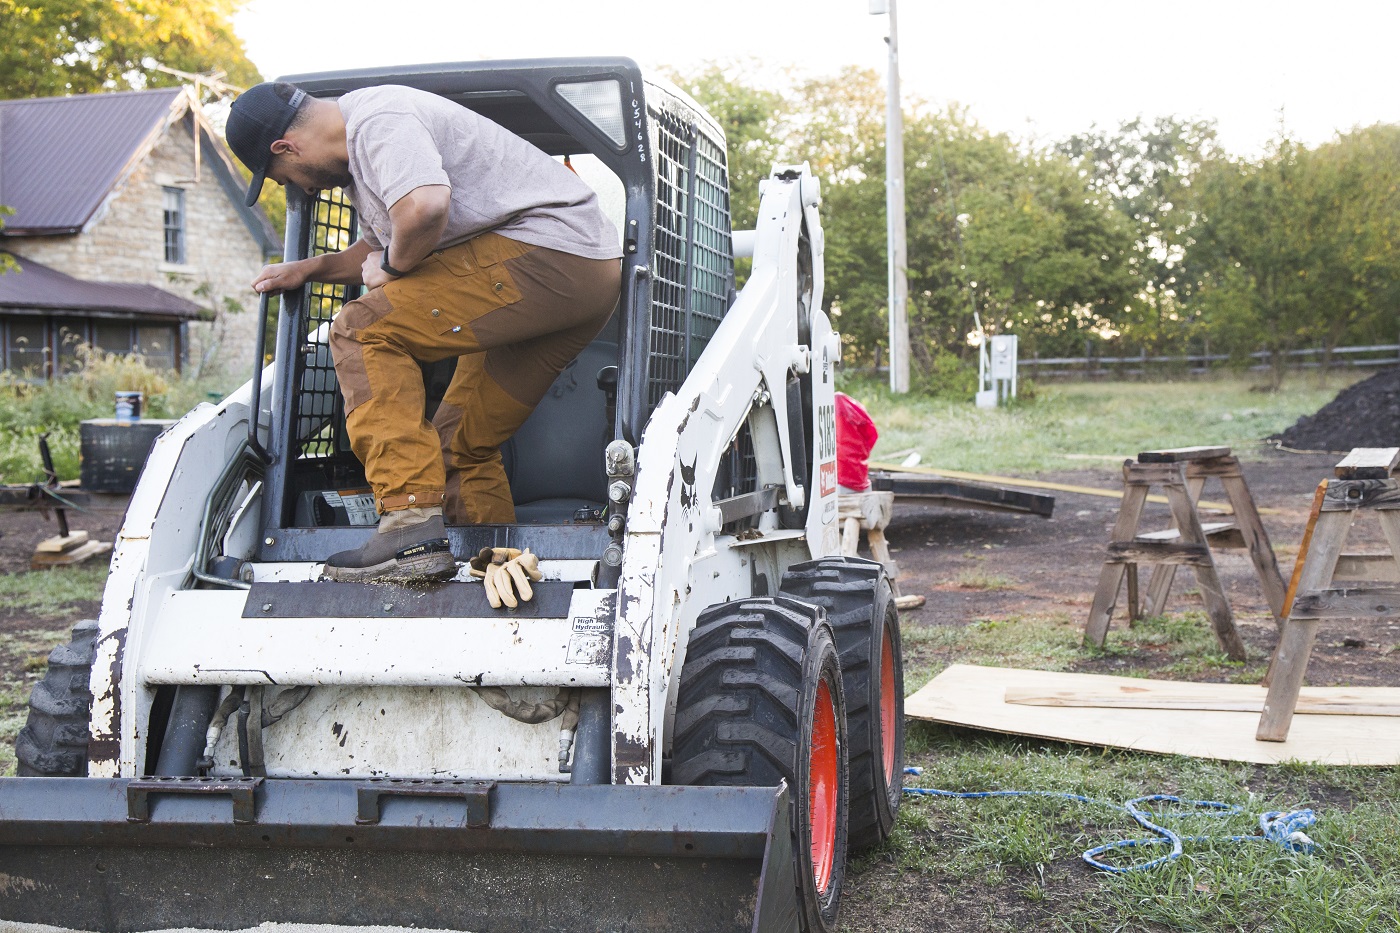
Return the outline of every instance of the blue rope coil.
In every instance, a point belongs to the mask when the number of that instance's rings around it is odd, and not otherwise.
[[[964,799],[978,799],[998,797],[1039,797],[1054,798],[1107,807],[1126,813],[1137,823],[1156,835],[1150,838],[1132,839],[1109,843],[1085,851],[1080,857],[1093,868],[1116,874],[1155,869],[1180,857],[1186,842],[1270,843],[1295,853],[1312,854],[1316,844],[1302,831],[1318,821],[1312,809],[1265,812],[1258,817],[1262,835],[1200,836],[1184,836],[1155,821],[1197,815],[1213,817],[1231,817],[1244,812],[1242,807],[1217,801],[1191,800],[1172,795],[1154,794],[1134,798],[1122,804],[1065,792],[1004,790],[1000,791],[958,792],[935,789],[906,787],[903,792],[910,795]],[[1126,866],[1115,866],[1102,861],[1099,857],[1114,850],[1169,845],[1171,852],[1151,860]],[[1184,806],[1189,809],[1156,813],[1152,807],[1155,803]],[[922,775],[922,768],[906,767],[905,774]]]

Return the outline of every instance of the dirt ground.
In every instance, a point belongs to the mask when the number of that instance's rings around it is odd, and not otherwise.
[[[907,626],[964,626],[980,619],[1061,614],[1080,622],[1087,615],[1118,500],[1057,492],[1053,518],[900,504],[887,534],[902,571],[903,592],[926,595],[927,606],[904,617]],[[1000,887],[988,886],[979,904],[951,895],[940,886],[911,883],[890,865],[876,861],[848,878],[841,926],[848,931],[981,929],[988,917],[1022,928],[1035,928],[1052,915],[1013,892],[1020,886],[1013,877]],[[1259,506],[1285,578],[1290,572],[1318,480],[1330,475],[1338,456],[1270,452],[1263,461],[1244,463],[1244,474]],[[1313,685],[1400,685],[1400,627],[1375,623],[1323,622],[1307,676]],[[1241,550],[1218,553],[1218,566],[1254,664],[1260,665],[1273,649],[1277,632],[1251,566]],[[55,532],[53,523],[33,514],[0,513],[0,572],[25,570],[34,544]],[[1108,461],[1090,470],[1038,475],[1034,478],[1111,489],[1121,489],[1120,465]],[[1093,888],[1086,872],[1047,865],[1046,889],[1089,894]],[[104,540],[113,540],[121,516],[98,513],[69,516],[72,524]],[[1385,541],[1373,518],[1355,523],[1348,551],[1382,551]],[[1183,573],[1168,604],[1169,611],[1202,608],[1192,581]],[[0,631],[35,627],[22,606],[0,606]],[[1110,655],[1081,661],[1076,669],[1109,673],[1130,662]],[[1166,506],[1150,505],[1144,525],[1167,528]],[[1223,491],[1211,480],[1203,498],[1223,500]],[[78,607],[74,620],[96,613],[94,604]],[[1152,670],[1151,657],[1131,661],[1137,670]],[[998,578],[990,589],[976,581]]]

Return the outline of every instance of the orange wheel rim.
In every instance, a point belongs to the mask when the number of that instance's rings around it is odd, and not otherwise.
[[[818,892],[825,893],[830,884],[835,859],[839,788],[839,747],[834,705],[827,681],[822,679],[816,698],[809,768],[809,805],[811,832],[811,857],[813,874]]]
[[[887,786],[894,784],[894,771],[896,755],[896,706],[893,646],[889,631],[886,626],[882,639],[882,659],[880,679],[881,689],[880,707],[882,746],[882,760]]]

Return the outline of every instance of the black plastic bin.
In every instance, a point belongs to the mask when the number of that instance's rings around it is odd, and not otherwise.
[[[95,419],[80,422],[80,485],[84,490],[106,493],[132,493],[144,464],[157,437],[175,422],[168,419],[149,419],[121,425],[113,419]]]

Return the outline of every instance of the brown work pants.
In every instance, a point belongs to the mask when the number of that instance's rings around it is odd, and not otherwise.
[[[351,448],[363,463],[380,512],[443,504],[450,523],[513,522],[515,511],[498,447],[522,425],[559,373],[597,335],[615,307],[621,287],[618,260],[593,260],[488,234],[431,255],[408,274],[345,304],[331,325],[330,346],[345,404]],[[418,361],[433,362],[457,355],[456,372],[431,425],[424,417],[425,391]]]

